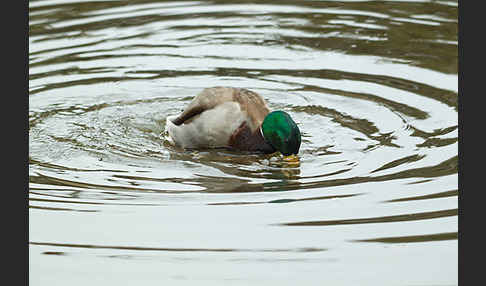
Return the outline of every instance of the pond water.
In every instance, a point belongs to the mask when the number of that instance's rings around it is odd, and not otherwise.
[[[440,285],[457,285],[458,281],[458,1],[252,1],[126,1],[30,0],[29,13],[29,285],[229,285]],[[244,87],[263,95],[272,110],[281,109],[291,114],[303,134],[299,164],[287,164],[278,154],[264,155],[218,150],[184,150],[171,146],[164,135],[165,117],[179,113],[201,89],[214,86]]]

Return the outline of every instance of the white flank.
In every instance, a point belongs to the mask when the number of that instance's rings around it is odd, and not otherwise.
[[[206,148],[227,147],[229,139],[233,133],[242,123],[247,117],[246,112],[242,112],[238,103],[234,102],[225,102],[212,109],[204,111],[196,119],[191,121],[187,124],[182,124],[178,127],[170,121],[177,116],[169,116],[166,121],[166,129],[173,143],[184,148]]]

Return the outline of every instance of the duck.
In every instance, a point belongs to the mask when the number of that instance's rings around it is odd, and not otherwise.
[[[203,89],[200,93],[196,95],[183,111],[177,115],[167,116],[165,130],[169,140],[173,145],[188,149],[201,149],[224,148],[241,151],[257,152],[268,154],[279,152],[285,156],[297,156],[301,145],[301,134],[300,129],[288,113],[282,110],[271,111],[262,96],[255,92],[242,88],[217,86]]]

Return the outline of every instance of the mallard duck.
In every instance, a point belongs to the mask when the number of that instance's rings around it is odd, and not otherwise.
[[[286,156],[298,153],[301,143],[301,134],[299,129],[288,113],[279,110],[270,112],[266,102],[259,94],[243,88],[221,87],[213,87],[205,89],[194,98],[180,115],[170,116],[166,118],[166,129],[170,141],[177,146],[190,149],[227,148],[236,150],[272,153],[277,151]]]

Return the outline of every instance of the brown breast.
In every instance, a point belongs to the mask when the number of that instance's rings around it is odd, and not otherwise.
[[[248,125],[247,122],[243,122],[239,127],[232,135],[229,140],[228,145],[232,148],[237,150],[250,151],[260,151],[266,153],[272,153],[276,151],[274,148],[265,141],[259,129],[252,131]]]

